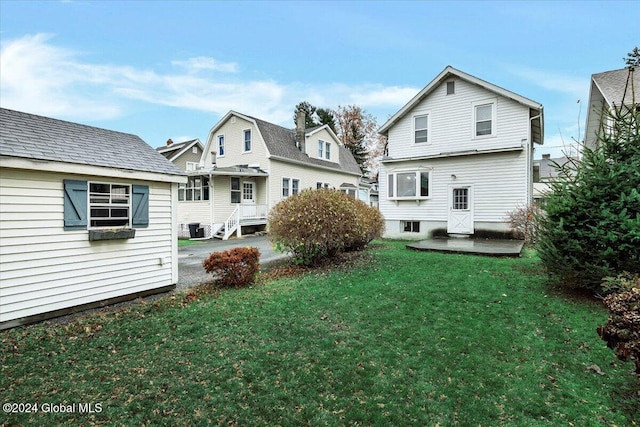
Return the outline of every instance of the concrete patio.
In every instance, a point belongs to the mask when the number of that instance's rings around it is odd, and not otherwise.
[[[524,244],[522,240],[498,240],[484,239],[462,238],[433,238],[412,243],[407,245],[407,248],[420,251],[426,251],[447,252],[482,255],[500,257],[519,257]]]

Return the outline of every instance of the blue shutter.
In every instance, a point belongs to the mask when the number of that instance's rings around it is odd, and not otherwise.
[[[79,229],[87,229],[87,181],[67,180],[63,180],[64,188],[64,229],[68,230]]]
[[[135,228],[145,228],[149,226],[149,186],[137,185],[132,185],[132,226]]]

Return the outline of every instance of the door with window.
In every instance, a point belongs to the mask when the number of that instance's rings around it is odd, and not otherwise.
[[[255,193],[256,187],[255,182],[251,181],[242,181],[242,217],[247,218],[256,217],[257,213],[256,202],[256,197]]]
[[[474,234],[473,195],[473,188],[470,186],[449,186],[449,208],[447,228],[447,232],[453,234]]]

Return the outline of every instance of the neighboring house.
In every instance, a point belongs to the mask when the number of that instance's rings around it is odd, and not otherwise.
[[[170,289],[178,282],[177,237],[177,203],[178,183],[186,181],[185,174],[136,136],[1,108],[0,117],[0,329],[6,328],[95,306]]]
[[[181,186],[179,192],[178,215],[182,236],[201,237],[206,238],[215,237],[227,239],[233,234],[241,235],[243,227],[262,227],[266,225],[269,210],[280,201],[307,188],[333,188],[345,191],[358,186],[361,172],[350,151],[342,145],[335,134],[327,125],[304,129],[304,115],[297,116],[297,129],[289,129],[249,116],[231,110],[211,129],[198,170],[188,172],[189,179],[187,184]],[[201,227],[193,229],[189,232],[189,224],[197,224]]]
[[[629,106],[635,104],[637,109],[640,102],[640,69],[632,72],[627,68],[623,69],[605,72],[592,75],[585,132],[585,146],[592,149],[596,147],[597,143],[597,135],[603,128],[603,118],[605,119],[604,123],[604,127],[607,128],[607,112],[611,111],[614,107]],[[633,98],[635,92],[635,100]]]
[[[534,160],[533,193],[534,202],[538,203],[542,203],[546,200],[547,196],[551,191],[550,182],[557,178],[559,173],[559,168],[573,161],[575,159],[564,156],[557,158],[551,158],[549,154],[543,154],[542,159]]]
[[[543,143],[543,108],[541,104],[465,73],[449,66],[385,123],[378,132],[388,137],[388,156],[382,159],[379,179],[380,189],[380,209],[386,220],[386,237],[409,238],[423,238],[433,236],[435,230],[457,235],[472,235],[483,231],[503,233],[510,231],[507,213],[532,202],[533,160],[533,143]]]
[[[157,151],[183,171],[192,171],[198,168],[203,151],[203,146],[199,139],[195,139],[179,143],[175,143],[170,139],[166,142],[166,146],[156,148]]]

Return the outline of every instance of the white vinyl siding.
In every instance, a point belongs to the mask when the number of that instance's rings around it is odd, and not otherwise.
[[[217,167],[228,167],[243,164],[253,164],[260,165],[261,168],[266,168],[266,160],[268,153],[259,133],[252,123],[236,116],[232,116],[211,134],[210,146],[206,146],[203,164],[209,167],[212,163],[212,158],[211,151],[217,152],[217,135],[224,135],[224,156],[217,155],[216,162]],[[251,130],[251,152],[244,151],[244,131]]]
[[[402,158],[417,157],[477,150],[490,150],[521,146],[532,141],[521,141],[529,136],[529,109],[513,100],[499,96],[483,88],[462,80],[456,80],[455,96],[446,96],[446,89],[435,90],[419,103],[393,126],[388,130],[388,155],[393,158]],[[492,125],[493,137],[474,137],[474,103],[494,103],[496,121]],[[414,116],[429,112],[429,130],[428,135],[429,143],[414,144]]]
[[[14,170],[4,168],[0,182],[0,228],[2,235],[0,244],[0,323],[11,320],[171,285],[177,281],[177,266],[174,278],[172,262],[177,231],[174,227],[172,201],[177,199],[177,185],[168,183],[100,178],[101,182],[125,183],[129,185],[140,184],[149,185],[149,227],[136,229],[135,239],[89,242],[87,230],[64,230],[63,181],[69,175],[56,173]],[[75,176],[74,178],[91,182],[95,178],[91,176]]]

